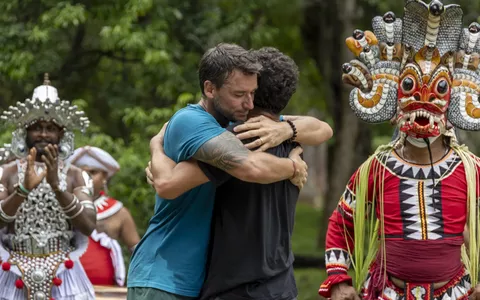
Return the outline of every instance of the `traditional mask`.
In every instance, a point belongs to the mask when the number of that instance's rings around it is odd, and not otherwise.
[[[355,54],[356,58],[343,66],[343,81],[355,87],[350,94],[350,104],[357,117],[369,123],[377,123],[395,120],[401,131],[414,138],[436,137],[446,132],[448,121],[456,127],[467,130],[480,130],[480,105],[477,100],[480,90],[480,77],[478,69],[480,61],[480,24],[472,23],[468,29],[462,29],[462,11],[459,5],[445,5],[437,0],[431,1],[429,5],[419,0],[406,0],[404,20],[397,19],[391,11],[380,17],[375,17],[372,23],[374,32],[355,30],[354,35],[346,40],[347,47]]]

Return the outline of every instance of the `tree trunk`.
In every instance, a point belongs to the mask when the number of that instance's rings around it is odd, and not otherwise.
[[[318,237],[318,246],[323,249],[328,218],[335,208],[349,178],[357,166],[358,161],[356,153],[357,141],[361,140],[364,145],[370,143],[369,134],[359,137],[359,132],[368,133],[369,128],[358,120],[351,109],[348,102],[349,93],[351,89],[343,84],[341,79],[342,73],[341,67],[343,63],[348,62],[352,57],[345,45],[345,39],[352,34],[357,17],[357,0],[322,0],[310,1],[306,0],[304,8],[305,23],[302,32],[306,49],[315,60],[323,80],[322,85],[329,112],[334,120],[334,145],[329,149],[328,184],[322,216],[321,226]]]

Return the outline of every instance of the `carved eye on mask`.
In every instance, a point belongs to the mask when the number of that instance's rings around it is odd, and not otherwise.
[[[440,79],[442,80],[439,80],[436,86],[435,92],[436,92],[438,96],[442,97],[446,95],[449,90],[449,86],[448,82],[444,79]]]
[[[414,78],[410,77],[412,76],[407,76],[402,80],[401,85],[402,92],[405,94],[411,94],[415,90],[415,86],[416,86]]]

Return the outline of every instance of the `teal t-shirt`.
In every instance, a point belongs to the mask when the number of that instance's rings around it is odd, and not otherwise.
[[[215,185],[209,182],[195,188],[173,200],[165,200],[156,195],[155,209],[154,214],[149,223],[149,227],[134,251],[129,268],[127,287],[149,287],[158,289],[182,296],[197,297],[201,289],[204,280],[215,191]],[[164,140],[164,148],[166,155],[178,163],[191,158],[205,142],[225,132],[216,120],[199,105],[189,105],[176,113],[171,119],[166,130]]]

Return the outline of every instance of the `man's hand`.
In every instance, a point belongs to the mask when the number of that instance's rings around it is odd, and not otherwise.
[[[154,184],[154,180],[153,175],[151,169],[151,161],[149,161],[147,167],[146,166],[145,170],[147,181],[147,183],[153,186]]]
[[[477,284],[473,292],[469,297],[469,300],[480,300],[480,284]]]
[[[26,189],[30,191],[37,187],[46,175],[46,170],[44,170],[41,174],[37,174],[35,170],[35,159],[37,155],[37,151],[35,147],[34,147],[30,149],[30,153],[27,157],[27,166],[23,185]]]
[[[303,151],[304,150],[300,147],[296,147],[290,152],[289,157],[293,162],[294,160],[295,168],[295,173],[291,179],[290,180],[292,183],[302,189],[307,180],[308,172],[307,173],[308,168],[307,164],[303,161],[300,155]]]
[[[58,146],[49,144],[45,147],[45,155],[40,156],[43,162],[44,162],[47,168],[46,173],[46,179],[49,184],[52,188],[53,190],[57,189],[59,185],[58,168]]]
[[[360,298],[355,289],[351,286],[345,283],[341,283],[337,284],[332,287],[331,296],[331,300],[360,300]]]
[[[163,126],[159,133],[152,138],[150,142],[150,149],[152,149],[152,147],[163,146],[165,132],[168,124],[168,122],[166,122]]]
[[[234,128],[234,132],[237,133],[242,132],[236,136],[241,140],[257,137],[258,138],[254,141],[245,145],[249,149],[259,148],[254,152],[264,151],[268,149],[279,145],[293,136],[293,131],[288,123],[274,121],[264,116],[258,116],[248,120],[243,124],[239,125]]]

